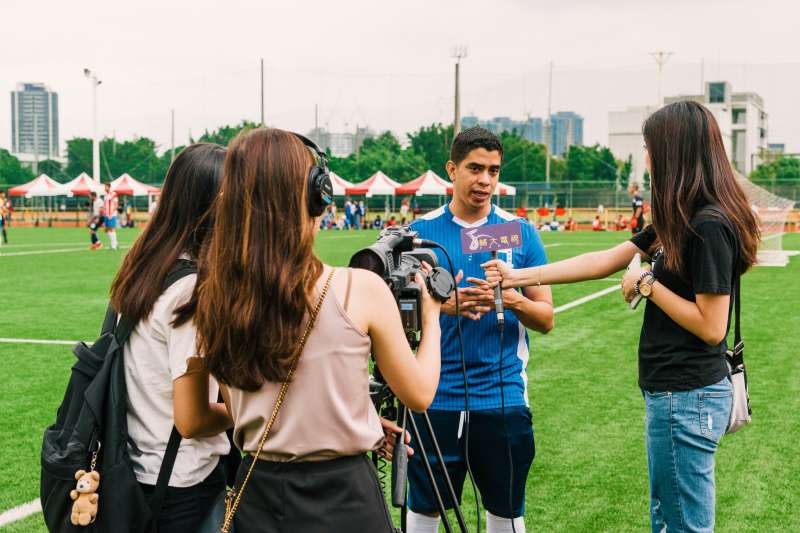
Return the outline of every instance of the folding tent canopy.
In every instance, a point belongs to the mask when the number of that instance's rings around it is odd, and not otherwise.
[[[448,194],[448,188],[452,184],[435,174],[432,170],[428,170],[416,179],[401,185],[395,191],[397,195],[415,195],[420,196],[425,195],[444,196]]]
[[[161,193],[159,188],[144,184],[136,180],[128,174],[126,173],[111,182],[110,190],[120,196],[149,196]]]
[[[329,174],[333,187],[333,192],[334,196],[345,196],[347,188],[352,188],[354,184],[345,180],[335,173],[331,171]]]
[[[367,179],[350,187],[346,188],[346,194],[351,195],[365,195],[369,197],[377,195],[395,196],[395,191],[401,184],[391,179],[382,172],[378,171]]]
[[[49,197],[66,195],[61,184],[57,182],[45,174],[42,174],[30,182],[8,189],[9,196],[22,196],[26,198],[41,197]]]
[[[103,184],[91,178],[89,175],[84,172],[74,179],[66,183],[61,186],[66,196],[89,196],[92,191],[99,195],[104,194],[105,190]]]

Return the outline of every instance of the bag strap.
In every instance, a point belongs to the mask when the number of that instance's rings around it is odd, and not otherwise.
[[[228,533],[232,524],[233,517],[240,503],[242,495],[250,478],[258,457],[262,451],[263,447],[283,403],[290,383],[310,333],[314,326],[317,317],[330,286],[335,270],[331,269],[316,306],[311,313],[304,332],[299,342],[297,352],[292,362],[286,378],[283,382],[272,412],[261,438],[255,455],[238,491],[234,488],[229,491],[225,503],[225,516],[220,530],[224,533]]]
[[[177,428],[173,425],[167,446],[157,479],[155,490],[149,502],[151,513],[151,525],[154,531],[157,529],[158,519],[160,515],[166,495],[166,491],[177,456],[182,437]]]

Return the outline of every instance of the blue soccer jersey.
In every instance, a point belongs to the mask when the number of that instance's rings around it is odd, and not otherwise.
[[[497,369],[502,368],[505,407],[528,405],[526,366],[529,358],[529,341],[526,328],[511,311],[506,311],[502,353],[495,312],[487,313],[478,321],[461,318],[468,381],[470,410],[496,409],[501,407],[500,377]],[[545,264],[547,260],[543,245],[536,229],[529,223],[493,205],[488,217],[473,223],[468,223],[454,216],[446,205],[412,222],[411,228],[419,233],[421,238],[434,241],[446,248],[452,259],[455,272],[462,270],[464,275],[459,287],[471,286],[466,282],[467,277],[484,278],[484,272],[479,265],[491,259],[490,253],[462,254],[460,230],[489,224],[498,224],[518,220],[522,230],[522,246],[511,250],[500,250],[497,258],[512,263],[514,268],[523,268]],[[440,322],[442,332],[441,345],[441,374],[436,396],[429,409],[457,411],[465,409],[463,377],[460,350],[455,317],[442,314]],[[447,261],[440,250],[436,250],[440,265],[448,269]]]

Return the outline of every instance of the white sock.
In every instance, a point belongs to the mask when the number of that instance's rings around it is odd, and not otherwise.
[[[423,514],[419,514],[409,510],[407,514],[407,533],[437,533],[439,528],[440,517],[431,517]]]
[[[117,249],[118,245],[117,239],[116,232],[113,231],[108,233],[109,238],[111,243],[111,248],[113,249]]]
[[[496,516],[487,511],[486,514],[486,533],[512,533],[516,530],[516,533],[525,533],[525,526],[523,517],[518,517],[513,520],[514,527],[512,529],[512,520]]]

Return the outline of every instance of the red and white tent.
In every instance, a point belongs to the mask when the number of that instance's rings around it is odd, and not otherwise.
[[[63,193],[68,196],[89,196],[92,191],[99,195],[104,194],[105,190],[103,184],[95,180],[84,172],[74,179],[62,185]]]
[[[516,189],[514,186],[503,184],[499,182],[492,194],[506,196],[516,196]],[[451,184],[447,190],[447,194],[453,194],[453,188]]]
[[[148,196],[160,193],[160,190],[156,187],[144,184],[132,178],[129,174],[125,173],[111,182],[110,190],[120,196]]]
[[[49,197],[65,195],[62,185],[45,174],[42,174],[30,182],[8,189],[9,196],[22,196],[26,198],[39,197]]]
[[[431,170],[428,170],[417,178],[400,186],[396,190],[396,195],[415,195],[419,196],[426,195],[443,196],[448,194],[448,189],[452,184],[437,175]]]
[[[343,179],[339,175],[332,171],[329,174],[333,187],[333,192],[334,196],[345,196],[348,188],[352,188],[354,184]]]
[[[378,171],[367,179],[350,187],[346,188],[346,194],[351,195],[365,195],[369,197],[377,195],[395,196],[395,191],[401,184],[391,179],[382,172]]]

